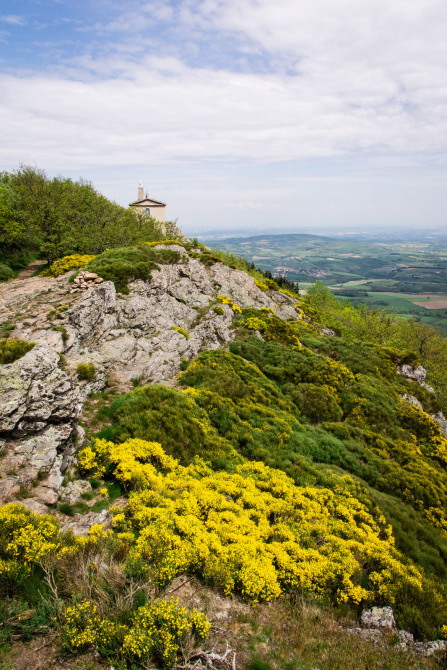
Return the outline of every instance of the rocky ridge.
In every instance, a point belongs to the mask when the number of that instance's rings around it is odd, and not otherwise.
[[[0,502],[19,500],[35,511],[43,512],[58,502],[76,503],[88,490],[88,482],[75,482],[72,488],[62,486],[66,471],[74,461],[76,449],[83,443],[83,430],[78,423],[86,397],[112,384],[119,392],[130,391],[135,383],[174,383],[183,359],[192,359],[202,351],[226,346],[235,336],[233,323],[238,314],[231,305],[218,303],[218,296],[227,296],[241,308],[272,309],[283,320],[306,318],[295,309],[295,299],[277,291],[263,292],[246,273],[217,262],[207,268],[200,260],[200,249],[191,258],[183,246],[168,245],[180,254],[180,262],[153,271],[150,279],[130,282],[128,295],[118,294],[112,281],[104,281],[91,273],[78,273],[79,282],[70,281],[70,272],[57,278],[32,277],[0,285],[0,308],[12,337],[36,342],[36,346],[13,364],[0,366]],[[78,533],[86,532],[91,524],[104,521],[102,511],[101,518],[93,513],[77,515],[69,522]],[[94,379],[80,381],[75,373],[78,363],[92,363],[95,369]],[[425,385],[425,370],[405,367],[397,371]]]
[[[228,296],[240,307],[271,308],[283,319],[299,318],[292,298],[277,291],[263,292],[246,273],[218,263],[206,268],[197,258],[190,258],[182,246],[170,245],[181,254],[181,263],[163,266],[153,272],[150,280],[131,282],[129,295],[117,294],[114,283],[80,272],[78,283],[70,282],[70,273],[54,279],[33,277],[0,285],[0,306],[12,337],[35,342],[37,346],[12,364],[0,366],[0,502],[19,500],[35,511],[42,512],[59,502],[75,503],[87,492],[88,482],[75,482],[67,487],[62,486],[65,473],[74,460],[76,448],[82,444],[83,431],[78,422],[87,394],[113,384],[122,392],[132,389],[132,381],[170,384],[180,370],[182,359],[191,359],[204,350],[226,346],[234,337],[233,322],[237,314],[230,305],[217,303],[217,295]],[[105,521],[94,514],[77,515],[69,524],[82,534],[94,523]],[[80,382],[75,372],[78,363],[94,363],[95,379]]]

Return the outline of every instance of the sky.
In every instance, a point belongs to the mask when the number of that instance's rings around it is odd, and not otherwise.
[[[2,0],[0,7],[0,170],[14,171],[22,162],[45,170],[47,174],[89,179],[106,196],[124,205],[136,199],[139,178],[151,196],[167,203],[167,216],[188,233],[209,230],[289,231],[377,229],[424,227],[447,229],[447,3],[443,0],[126,0]]]

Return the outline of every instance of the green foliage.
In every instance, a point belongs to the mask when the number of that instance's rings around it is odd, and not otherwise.
[[[96,369],[93,363],[85,363],[79,362],[76,369],[77,375],[79,380],[92,381],[96,376]]]
[[[5,263],[0,263],[0,282],[8,281],[8,280],[13,278],[14,277],[14,273],[12,269],[7,265],[3,264]]]
[[[112,249],[98,256],[89,263],[87,267],[89,271],[96,273],[104,279],[113,281],[117,290],[123,293],[129,293],[128,282],[137,279],[149,279],[153,269],[160,269],[157,263],[168,264],[180,262],[181,256],[178,252],[167,249],[155,249],[148,245],[142,244],[137,246]]]
[[[319,312],[326,325],[334,330],[345,339],[362,343],[372,343],[384,346],[388,349],[390,358],[396,350],[400,350],[401,362],[415,365],[419,360],[427,370],[429,382],[435,387],[442,406],[447,412],[447,339],[435,328],[413,319],[400,319],[383,309],[371,308],[361,304],[355,306],[347,302],[339,302],[324,285],[318,282],[308,290],[303,300]]]
[[[105,249],[149,240],[161,240],[163,235],[158,224],[153,219],[139,215],[131,209],[124,208],[102,196],[90,183],[82,180],[76,182],[62,177],[48,178],[44,171],[28,166],[22,166],[18,171],[0,174],[0,237],[4,243],[2,251],[6,260],[29,250],[37,250],[45,256],[50,264],[56,259],[73,254],[101,254]]]
[[[9,339],[0,339],[0,364],[7,364],[12,363],[23,356],[34,347],[36,343],[26,341],[13,338]]]
[[[7,254],[15,251],[30,242],[28,235],[24,214],[21,208],[20,197],[8,183],[5,175],[0,174],[0,238],[2,241],[2,253]]]
[[[313,384],[291,384],[283,386],[283,392],[289,395],[300,411],[305,416],[313,423],[320,423],[326,421],[340,421],[343,415],[343,411],[339,403],[339,398],[330,386],[320,386]]]
[[[233,448],[213,427],[207,415],[193,400],[189,395],[163,386],[152,385],[137,389],[127,394],[117,397],[108,408],[103,409],[100,414],[104,418],[109,418],[113,424],[99,432],[97,436],[118,442],[134,437],[160,442],[167,453],[175,455],[183,463],[187,464],[196,456],[205,454],[212,463],[232,463],[240,461]]]

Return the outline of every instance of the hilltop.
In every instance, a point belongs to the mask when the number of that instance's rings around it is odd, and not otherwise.
[[[31,649],[45,650],[39,661],[56,666],[61,654],[88,667],[130,667],[299,668],[440,668],[447,622],[446,451],[443,378],[425,350],[420,351],[395,319],[338,303],[323,286],[315,286],[304,298],[268,279],[244,261],[187,240],[159,240],[93,253],[59,258],[40,276],[12,280],[0,286],[4,338],[1,343],[0,390],[1,581],[6,658],[18,668],[33,667],[21,640],[32,639]],[[396,623],[387,609],[360,617],[372,605],[393,608]],[[427,330],[432,345],[443,338]]]

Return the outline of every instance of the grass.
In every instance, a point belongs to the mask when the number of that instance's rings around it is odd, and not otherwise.
[[[253,640],[255,649],[247,660],[246,666],[247,670],[313,670],[317,668],[328,670],[401,670],[408,667],[417,670],[442,667],[440,661],[434,658],[419,658],[393,647],[396,640],[392,635],[383,646],[366,641],[356,634],[349,634],[343,629],[357,625],[351,615],[337,620],[337,611],[320,606],[316,603],[296,603],[286,599],[258,608],[254,623],[260,628]]]

